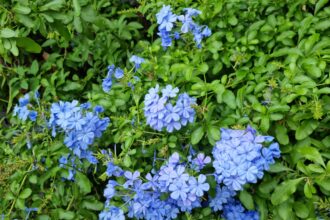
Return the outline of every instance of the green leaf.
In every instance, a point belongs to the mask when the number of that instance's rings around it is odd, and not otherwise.
[[[220,138],[220,129],[218,127],[214,126],[208,126],[208,134],[215,140],[219,140]]]
[[[224,102],[232,109],[235,109],[236,107],[236,101],[235,96],[233,92],[229,90],[225,90],[223,94],[223,98],[222,96]]]
[[[21,37],[16,39],[17,45],[18,46],[24,48],[27,52],[34,53],[40,53],[42,49],[40,45],[30,38],[26,37]]]
[[[314,130],[318,127],[319,123],[318,121],[314,120],[304,120],[298,128],[295,133],[295,137],[297,140],[301,140],[306,138],[307,137],[311,134],[312,134]]]
[[[3,38],[11,38],[16,37],[18,36],[17,32],[11,29],[7,28],[3,28],[0,32],[0,37]]]
[[[282,48],[277,50],[269,56],[274,57],[287,56],[292,55],[303,56],[303,54],[300,49],[296,48]]]
[[[292,194],[296,191],[297,185],[305,178],[299,178],[297,179],[291,180],[287,180],[283,182],[275,188],[275,189],[271,196],[271,201],[273,205],[278,205],[289,199]]]
[[[31,65],[30,69],[30,73],[34,75],[36,75],[38,73],[39,69],[38,61],[36,60],[34,60]]]
[[[25,210],[26,206],[25,208],[25,200],[20,198],[19,197],[16,201],[15,206],[16,207],[21,210]]]
[[[316,94],[330,94],[330,88],[328,87],[324,87],[326,88],[322,88],[316,91]]]
[[[81,12],[81,8],[78,0],[73,0],[73,6],[75,14],[75,16],[80,16]]]
[[[266,115],[262,115],[261,119],[260,128],[262,132],[267,133],[268,130],[270,125],[269,117]]]
[[[68,220],[74,219],[75,215],[74,212],[70,211],[67,211],[63,209],[58,208],[60,209],[57,209],[59,217],[59,219],[63,219]]]
[[[32,191],[30,188],[26,188],[20,193],[19,198],[24,199],[25,199],[27,198],[31,195]]]
[[[307,181],[304,186],[304,193],[307,199],[308,197],[309,199],[313,197],[312,191],[312,187]]]
[[[295,202],[293,206],[293,207],[295,211],[296,216],[300,218],[307,218],[309,216],[309,212],[310,212],[308,207],[302,202]]]
[[[329,177],[325,177],[325,178],[318,180],[317,178],[315,182],[321,187],[325,190],[329,192],[330,192],[330,179]]]
[[[87,177],[82,173],[81,172],[77,172],[76,175],[76,182],[79,187],[84,194],[90,193],[91,191],[91,187],[92,187],[91,183]]]
[[[277,162],[277,163],[270,165],[270,167],[268,171],[269,172],[274,173],[278,173],[286,171],[291,171],[293,170],[289,168],[281,163]]]
[[[83,30],[81,21],[80,17],[76,16],[74,18],[74,23],[73,21],[74,25],[74,26],[78,33],[81,33]]]
[[[287,202],[280,204],[277,208],[279,216],[283,219],[293,219],[294,217],[292,209],[292,204],[291,204]]]
[[[25,14],[25,15],[30,13],[31,11],[32,10],[28,7],[18,4],[17,4],[13,7],[13,11],[19,14]]]
[[[85,200],[82,202],[82,206],[87,209],[98,211],[102,210],[104,206],[105,205],[101,202],[96,200]]]
[[[254,208],[254,201],[252,197],[248,192],[244,190],[245,191],[241,191],[239,195],[239,198],[243,205],[249,210],[253,210]]]
[[[203,127],[199,127],[193,131],[191,135],[191,143],[194,144],[195,144],[199,143],[202,138],[204,134],[204,129]]]
[[[52,10],[57,11],[62,8],[62,7],[65,3],[65,1],[63,0],[50,0],[52,1],[48,1],[50,2],[40,7],[40,11]]]
[[[287,134],[287,128],[285,126],[278,124],[275,129],[276,138],[280,144],[285,145],[287,145],[289,142],[289,138]]]
[[[33,175],[29,177],[29,182],[33,184],[36,184],[37,182],[37,176],[35,175]]]
[[[63,88],[63,91],[78,91],[82,89],[83,87],[80,83],[76,82],[67,82]]]
[[[22,23],[24,25],[29,28],[33,28],[35,25],[35,23],[29,16],[21,14],[17,14],[16,17],[18,22]]]
[[[329,0],[318,0],[318,2],[317,2],[315,7],[314,14],[318,14],[317,13],[323,6],[327,4]]]
[[[319,152],[316,148],[307,146],[303,146],[305,147],[299,147],[297,150],[297,152],[307,159],[319,164],[320,164],[325,167],[325,164],[320,153]]]

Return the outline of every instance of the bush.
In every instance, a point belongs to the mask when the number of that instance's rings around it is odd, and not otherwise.
[[[177,208],[171,199],[179,198],[173,185],[159,195],[158,202],[170,201],[173,218],[186,219],[255,219],[255,209],[261,219],[320,219],[329,217],[330,171],[328,148],[330,144],[329,128],[330,110],[329,46],[330,6],[327,1],[302,0],[298,1],[227,1],[207,0],[200,2],[190,1],[95,1],[91,0],[13,1],[1,2],[0,59],[1,86],[0,171],[0,211],[5,219],[102,219],[102,214],[121,216],[140,217],[129,208],[131,200],[112,195],[108,191],[115,190],[129,196],[128,188],[137,182],[147,183],[151,176],[144,178],[148,173],[155,177],[166,168],[175,170],[204,185],[194,209],[179,213],[180,203]],[[262,177],[249,176],[241,191],[229,192],[228,205],[214,209],[212,198],[224,196],[229,185],[220,178],[213,178],[214,174],[222,174],[214,161],[230,163],[229,159],[218,158],[215,148],[226,139],[227,131],[256,135],[251,126],[266,137],[264,141],[254,142],[254,150],[259,149],[260,158],[265,157],[267,150],[273,149],[269,142],[272,135],[279,144],[281,156],[276,162],[262,170]],[[187,15],[176,19],[173,29],[169,23],[162,25],[161,9],[164,16]],[[212,161],[196,169],[196,157],[202,154],[206,157],[213,154]],[[232,156],[243,144],[238,144],[227,152]],[[73,120],[81,120],[82,127],[70,127]],[[194,11],[184,11],[184,7],[198,9],[201,13]],[[134,54],[145,60],[130,59]],[[270,159],[279,156],[274,149]],[[190,16],[195,23],[186,23]],[[160,86],[159,93],[151,89]],[[187,98],[180,98],[180,94],[186,93]],[[171,13],[164,6],[171,6]],[[251,160],[253,165],[257,166],[256,160]],[[181,24],[190,24],[184,29]],[[191,100],[187,105],[184,100]]]

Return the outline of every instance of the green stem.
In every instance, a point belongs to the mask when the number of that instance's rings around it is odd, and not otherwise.
[[[20,192],[25,182],[28,175],[28,174],[32,168],[32,165],[34,164],[31,164],[22,181],[19,188],[17,196],[18,195],[19,195]],[[8,213],[7,216],[11,216],[10,215],[13,209],[15,204],[16,204],[17,198],[18,197],[16,197],[12,204]]]
[[[74,196],[73,195],[66,209],[68,211],[71,207],[72,204],[74,200]]]

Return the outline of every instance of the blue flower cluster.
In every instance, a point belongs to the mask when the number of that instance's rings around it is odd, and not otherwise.
[[[168,85],[161,91],[162,95],[160,98],[159,91],[159,85],[156,85],[156,87],[149,89],[148,93],[145,97],[144,104],[144,113],[147,120],[147,124],[151,126],[154,130],[161,131],[164,127],[168,132],[172,132],[175,130],[180,130],[182,126],[186,126],[188,122],[193,122],[195,114],[195,111],[192,106],[196,104],[196,99],[189,96],[188,94],[184,93],[178,95],[179,90],[178,88],[174,88],[170,85]],[[175,97],[178,97],[175,106],[171,103]]]
[[[184,11],[185,12],[183,15],[179,15],[173,14],[170,6],[166,6],[164,5],[160,11],[156,15],[157,19],[157,23],[159,24],[158,30],[159,30],[158,34],[161,38],[163,48],[167,49],[166,48],[172,45],[172,36],[175,40],[180,38],[180,33],[176,31],[172,34],[174,26],[176,21],[180,21],[182,26],[181,27],[181,33],[184,34],[189,33],[189,32],[193,34],[197,47],[200,48],[203,38],[211,36],[211,30],[205,25],[200,26],[193,21],[193,17],[195,17],[202,13],[200,11],[195,9],[189,8],[185,8]]]
[[[266,136],[256,135],[256,131],[252,127],[248,126],[246,130],[221,129],[221,140],[217,142],[212,152],[214,157],[213,166],[215,169],[215,177],[218,183],[222,183],[227,186],[232,191],[242,190],[242,186],[247,183],[255,183],[263,177],[264,171],[269,169],[269,165],[275,163],[274,158],[280,157],[280,152],[278,142],[271,143],[269,147],[263,147],[263,144],[271,142],[274,138],[270,136]]]
[[[124,76],[124,72],[121,68],[117,67],[117,68],[113,65],[109,66],[108,65],[108,70],[106,78],[103,79],[102,85],[104,92],[109,92],[111,88],[113,83],[112,84],[112,79],[113,75],[116,79],[120,79]]]
[[[71,102],[65,102],[61,101],[58,103],[53,103],[51,107],[51,115],[49,121],[49,125],[52,129],[53,136],[56,136],[56,129],[65,134],[64,142],[67,147],[72,150],[73,154],[81,159],[85,158],[91,163],[96,164],[97,160],[92,153],[87,147],[92,144],[97,137],[101,137],[103,131],[105,131],[110,121],[108,117],[100,118],[99,115],[103,110],[102,106],[97,106],[91,111],[88,110],[92,107],[89,103],[78,105],[78,101],[75,100]]]
[[[202,199],[205,193],[209,190],[210,186],[206,181],[206,177],[204,174],[200,174],[196,177],[189,174],[188,171],[189,164],[182,163],[178,153],[174,153],[169,159],[167,163],[161,167],[158,172],[149,173],[143,178],[140,177],[140,172],[123,171],[111,162],[108,163],[107,175],[121,176],[125,178],[125,182],[121,185],[116,181],[110,179],[104,192],[104,196],[106,197],[106,210],[99,215],[100,219],[107,219],[103,217],[108,212],[110,217],[113,212],[106,211],[111,207],[110,203],[112,198],[119,195],[123,198],[128,207],[128,211],[127,216],[131,218],[142,219],[176,219],[180,211],[185,212],[191,212],[193,208],[201,207]],[[165,199],[162,195],[168,195]],[[143,179],[147,180],[144,182],[141,180]]]
[[[26,121],[29,116],[29,118],[31,121],[35,121],[37,117],[37,112],[28,108],[29,106],[30,98],[29,94],[25,94],[22,98],[19,99],[19,105],[15,105],[14,109],[13,114],[15,117],[17,115],[19,119],[23,120],[21,121]]]
[[[103,216],[108,216],[108,218],[119,212],[121,217],[124,216],[124,211],[112,208],[112,201],[117,201],[117,198],[121,198],[124,202],[127,213],[127,217],[138,219],[176,219],[181,212],[190,212],[195,208],[201,207],[207,205],[215,212],[222,211],[221,217],[230,220],[258,220],[259,216],[258,212],[245,210],[241,203],[235,199],[238,190],[241,190],[244,183],[254,183],[263,176],[263,171],[268,169],[270,164],[274,163],[274,159],[280,156],[279,147],[277,143],[271,143],[274,137],[257,135],[255,130],[249,125],[246,130],[221,129],[222,138],[216,144],[213,150],[215,173],[207,174],[202,174],[204,169],[207,164],[211,163],[211,158],[203,153],[196,153],[191,147],[186,162],[182,161],[178,153],[175,153],[170,156],[166,163],[162,165],[158,171],[154,169],[143,178],[139,171],[125,171],[113,163],[112,157],[108,160],[106,174],[110,177],[117,177],[119,181],[110,179],[104,192],[106,199],[106,208],[100,215],[100,219],[107,219]],[[216,192],[214,196],[209,195],[210,186],[207,180],[207,176],[214,178],[220,184],[216,186]],[[253,170],[252,174],[250,175],[250,170]],[[262,146],[266,144],[270,146]]]
[[[240,202],[232,198],[228,202],[223,208],[223,212],[222,217],[226,219],[227,220],[259,220],[259,215],[257,211],[246,211],[244,207],[242,206]]]
[[[99,216],[99,220],[125,220],[124,211],[114,206],[107,205],[109,206],[106,206],[105,210],[100,213]]]

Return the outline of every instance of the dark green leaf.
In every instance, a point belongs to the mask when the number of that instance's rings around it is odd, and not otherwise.
[[[36,42],[30,38],[26,37],[21,37],[16,39],[17,45],[18,46],[24,48],[27,52],[34,53],[40,53],[42,49],[40,45]]]

